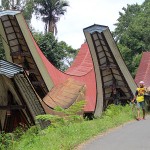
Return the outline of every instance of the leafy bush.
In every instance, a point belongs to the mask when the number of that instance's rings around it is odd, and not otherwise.
[[[79,122],[83,121],[83,115],[78,115],[82,112],[85,105],[85,101],[82,100],[82,101],[77,102],[67,109],[64,109],[60,107],[56,107],[54,110],[57,112],[61,113],[61,117],[60,115],[49,115],[51,114],[40,115],[36,116],[36,119],[39,120],[50,121],[51,123],[52,124],[48,127],[53,128],[54,126],[54,128],[65,125],[68,125],[72,123]]]
[[[57,116],[53,116],[54,118],[50,120],[52,121],[50,127],[46,128],[47,129],[42,130],[36,126],[32,127],[28,130],[17,140],[14,139],[13,142],[7,141],[8,142],[7,147],[3,148],[2,143],[0,149],[19,150],[47,150],[48,148],[54,150],[60,149],[63,150],[67,150],[74,149],[76,146],[94,136],[104,132],[111,128],[115,127],[133,119],[132,107],[128,105],[124,106],[117,105],[110,105],[107,110],[103,113],[101,117],[93,119],[94,120],[83,120],[82,116],[81,119],[82,120],[74,118],[75,111],[76,112],[78,112],[76,108],[73,108],[73,112],[72,110],[62,109],[57,107],[56,109],[65,114],[62,118],[64,118],[62,120]],[[49,120],[51,117],[46,115],[39,117],[43,119]],[[55,123],[55,122],[58,118],[59,123]],[[68,118],[67,118],[71,113],[72,117]],[[78,103],[78,105],[83,106],[81,107],[82,109],[84,105],[82,105]],[[75,107],[77,106],[72,106]],[[65,117],[66,114],[66,119]]]
[[[21,127],[20,127],[16,128],[16,130],[12,133],[8,133],[2,132],[0,135],[0,149],[5,150],[9,148],[7,147],[12,147],[13,149],[15,141],[19,141],[20,137],[25,133],[25,130]]]

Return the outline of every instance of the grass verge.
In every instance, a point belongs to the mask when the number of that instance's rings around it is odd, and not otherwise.
[[[78,145],[89,139],[94,136],[104,132],[111,128],[117,127],[118,126],[133,119],[133,114],[130,106],[129,105],[122,107],[124,106],[117,106],[111,105],[102,115],[100,118],[96,118],[92,120],[85,120],[80,123],[72,123],[67,126],[62,126],[57,128],[53,128],[49,127],[47,129],[41,130],[37,129],[37,127],[32,127],[26,132],[17,140],[11,140],[11,142],[7,145],[7,149],[12,150],[72,150]],[[1,145],[1,149],[6,148]]]

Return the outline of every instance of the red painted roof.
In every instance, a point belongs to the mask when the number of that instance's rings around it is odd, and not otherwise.
[[[87,43],[85,43],[82,45],[80,50],[72,66],[64,73],[60,71],[51,64],[44,55],[41,51],[37,45],[35,41],[34,42],[34,43],[39,54],[42,59],[42,60],[46,67],[49,74],[53,81],[55,86],[57,86],[62,83],[66,81],[68,78],[72,78],[86,85],[86,103],[87,101],[84,111],[87,112],[92,112],[95,110],[96,100],[96,85],[95,76],[92,59],[90,53]]]
[[[80,50],[77,56],[72,65],[65,73],[66,73],[71,75],[82,76],[88,73],[93,69],[93,65],[92,60],[89,49],[87,44],[86,43],[82,45]]]
[[[138,85],[140,81],[144,81],[146,87],[149,87],[150,85],[150,52],[143,52],[142,58],[141,59],[140,64],[137,71],[135,79],[135,81]]]

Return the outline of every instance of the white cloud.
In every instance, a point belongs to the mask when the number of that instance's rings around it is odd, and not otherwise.
[[[116,23],[119,16],[119,11],[122,11],[122,8],[127,6],[127,4],[133,4],[137,3],[140,4],[145,1],[143,0],[125,0],[127,1],[119,0],[72,0],[68,0],[70,5],[71,6],[67,8],[67,12],[64,17],[63,15],[61,18],[59,22],[57,23],[58,33],[57,37],[59,41],[64,41],[69,45],[70,45],[74,48],[80,48],[81,44],[84,42],[85,38],[83,32],[83,28],[85,28],[91,25],[96,24],[104,25],[109,26],[110,30],[114,30],[114,24]],[[35,18],[32,19],[32,24],[35,29],[41,31],[45,30],[44,29],[44,25],[42,22],[38,21],[37,22]]]

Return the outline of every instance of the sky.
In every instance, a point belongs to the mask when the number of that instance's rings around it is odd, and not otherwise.
[[[94,24],[104,25],[109,27],[112,32],[115,28],[114,24],[117,23],[117,19],[119,18],[119,12],[122,12],[122,8],[127,6],[127,4],[134,4],[136,3],[141,4],[145,1],[143,0],[68,0],[70,6],[68,8],[67,6],[67,11],[64,16],[61,16],[60,20],[57,24],[58,33],[56,37],[59,41],[64,41],[70,46],[72,46],[72,48],[77,49],[81,47],[85,40],[85,35],[84,37],[83,29]],[[31,21],[32,26],[34,27],[36,31],[44,32],[44,25],[41,20],[37,20],[34,16]]]

